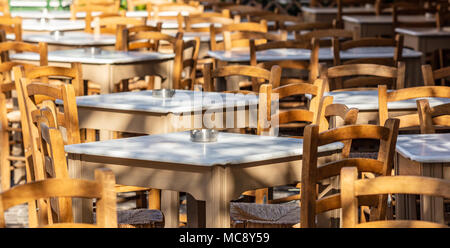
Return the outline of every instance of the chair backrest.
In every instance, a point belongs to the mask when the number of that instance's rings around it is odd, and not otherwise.
[[[388,91],[386,85],[378,85],[379,121],[381,124],[389,118],[388,103],[392,102],[425,97],[431,97],[450,98],[450,87],[444,86],[422,86]],[[415,127],[419,127],[420,123],[418,114],[417,112],[412,114],[397,116],[394,118],[400,119],[400,128]]]
[[[315,124],[319,121],[320,111],[320,101],[324,92],[324,83],[322,79],[317,79],[312,83],[293,83],[278,87],[271,84],[265,84],[261,85],[259,92],[257,135],[260,135],[266,133],[272,134],[277,127],[282,124],[297,122],[306,122]],[[278,101],[284,98],[297,95],[305,95],[310,93],[311,97],[308,109],[295,109],[283,111],[279,111],[276,105],[274,105],[273,101]]]
[[[445,83],[445,79],[450,77],[450,66],[443,68],[437,69],[433,71],[431,65],[422,65],[421,70],[422,68],[422,74],[424,81],[424,85],[427,86],[434,86],[436,81],[437,80],[441,80],[441,83],[444,87]]]
[[[77,19],[76,14],[79,12],[83,12],[90,13],[94,12],[109,13],[118,13],[120,8],[120,0],[76,0],[70,5],[71,19],[73,20]]]
[[[376,14],[376,13],[375,9],[373,13],[365,11],[353,12],[355,11],[349,12],[345,12],[344,9],[346,7],[354,7],[352,6],[364,7],[366,4],[375,5],[376,0],[336,0],[337,6],[337,13],[336,17],[337,23],[338,26],[343,27],[343,23],[342,16],[345,15],[372,15]]]
[[[260,37],[254,37],[260,33],[267,33],[268,31],[267,24],[264,20],[259,23],[248,22],[246,23],[237,23],[225,25],[221,27],[216,28],[213,23],[210,26],[210,49],[214,51],[217,50],[230,50],[232,46],[232,40],[239,38],[246,38],[244,37],[231,37],[234,36],[238,36],[244,32],[248,36],[246,40],[256,39]],[[216,35],[221,34],[223,35],[223,41],[220,43],[216,41]],[[273,35],[273,37],[277,37],[277,35]],[[245,46],[244,44],[240,46]]]
[[[270,69],[272,66],[276,65],[280,66],[283,70],[286,69],[300,70],[308,73],[308,80],[302,80],[300,76],[294,78],[289,76],[281,79],[281,85],[298,82],[312,82],[319,77],[319,45],[317,40],[313,39],[310,41],[291,41],[293,40],[285,41],[273,41],[257,45],[256,45],[254,40],[250,40],[250,65],[255,66],[257,65],[266,69]],[[271,49],[302,49],[309,50],[310,54],[310,61],[308,62],[305,61],[291,60],[271,61],[258,63],[256,54],[260,51],[270,50]]]
[[[2,12],[4,16],[9,15],[10,13],[9,1],[7,0],[0,0],[0,12]]]
[[[417,100],[418,112],[419,116],[421,133],[426,134],[435,133],[436,131],[435,126],[441,126],[450,127],[450,103],[435,106],[431,107],[427,99],[421,99]]]
[[[303,34],[295,33],[295,39],[298,40],[310,40],[313,38],[315,38],[319,40],[320,47],[331,47],[332,45],[332,40],[333,38],[340,39],[356,39],[357,36],[355,31],[340,29],[334,28],[330,28],[332,29],[317,29]]]
[[[450,181],[442,179],[436,178],[416,176],[384,176],[371,179],[362,179],[358,180],[358,169],[349,167],[350,168],[342,168],[340,177],[342,216],[342,228],[429,228],[433,227],[448,228],[448,226],[443,224],[425,221],[415,220],[382,220],[363,223],[359,223],[358,218],[358,205],[363,196],[374,196],[384,194],[407,194],[420,195],[450,198]]]
[[[438,4],[437,7],[436,26],[438,29],[442,29],[443,27],[448,26],[450,25],[450,12],[448,9],[448,3],[444,4]]]
[[[333,29],[337,27],[335,27],[335,23],[331,22],[306,22],[302,23],[298,23],[293,25],[285,26],[284,29],[288,32],[294,32],[295,35],[300,35],[303,33],[315,30],[325,29],[325,30],[329,29]]]
[[[404,62],[399,62],[397,67],[374,64],[352,64],[335,66],[324,70],[321,76],[327,80],[329,89],[332,91],[339,90],[359,90],[368,88],[373,89],[379,85],[388,85],[389,88],[400,89],[404,87],[405,69]],[[346,78],[351,77],[350,80]]]
[[[151,51],[160,51],[161,43],[165,43],[171,46],[171,50],[175,52],[177,41],[183,38],[183,33],[179,32],[174,36],[170,34],[166,34],[156,30],[161,29],[161,24],[159,23],[156,28],[148,26],[139,26],[128,28],[122,26],[118,28],[118,32],[116,40],[116,50],[125,51],[130,51],[144,49]]]
[[[47,199],[53,197],[68,197],[92,199],[96,199],[96,215],[97,217],[96,224],[79,223],[67,222],[38,226],[46,228],[117,228],[116,194],[114,190],[115,180],[115,176],[111,170],[104,168],[95,170],[95,180],[69,179],[50,179],[18,185],[4,192],[0,193],[0,227],[6,227],[5,218],[5,211],[14,206],[42,199]],[[57,129],[50,129],[46,138],[50,144],[52,142],[59,137],[55,134]],[[62,163],[66,160],[62,159],[57,163]],[[63,153],[63,148],[59,148]]]
[[[181,54],[181,56],[176,57],[174,63],[174,71],[173,80],[175,89],[188,89],[193,90],[196,82],[196,70],[198,58],[200,47],[200,37],[195,37],[194,39],[187,41],[179,40],[178,43],[183,43],[183,45],[177,45],[176,48],[182,48],[182,51],[176,51],[176,54]],[[183,78],[183,74],[185,75]]]
[[[214,13],[207,12],[199,14],[193,14],[188,16],[184,16],[178,13],[178,32],[210,32],[210,28],[209,25],[211,24],[218,25],[216,24],[226,25],[235,23],[235,20],[231,18],[228,10],[224,10],[223,13]],[[208,25],[207,27],[199,26],[201,27],[196,27],[196,24],[203,24]]]
[[[397,65],[402,58],[403,46],[403,35],[397,34],[394,39],[386,38],[363,38],[355,40],[346,41],[342,42],[338,39],[334,38],[333,41],[334,66],[345,64],[377,64],[384,65],[393,66]],[[394,47],[394,54],[393,58],[364,58],[354,59],[342,61],[340,56],[340,52],[356,48],[363,48],[366,47]]]
[[[262,84],[262,81],[266,82],[276,87],[280,84],[281,69],[277,66],[272,67],[271,70],[267,70],[260,67],[255,66],[241,65],[233,65],[220,67],[213,70],[212,64],[209,63],[204,65],[203,71],[204,83],[204,87],[205,91],[218,91],[215,89],[220,88],[218,84],[221,82],[217,79],[224,79],[231,76],[240,76],[247,77],[251,78],[252,82],[252,92],[258,92],[260,84]]]
[[[3,42],[0,42],[0,53],[5,54],[4,62],[10,61],[9,57],[9,53],[10,51],[19,52],[29,52],[38,53],[40,57],[40,66],[44,66],[48,64],[48,50],[47,43],[40,42],[36,45],[28,43],[17,41],[7,41]]]
[[[341,207],[340,194],[335,194],[323,196],[317,192],[317,185],[320,181],[334,177],[339,175],[341,167],[356,167],[359,172],[368,172],[380,175],[390,175],[393,165],[393,161],[398,131],[398,125],[399,121],[395,119],[389,119],[384,126],[370,125],[353,125],[345,126],[321,132],[318,125],[310,125],[306,127],[304,133],[302,170],[301,181],[301,210],[300,219],[302,228],[316,227],[315,218],[317,214]],[[342,159],[326,163],[318,166],[318,151],[320,146],[336,142],[347,141],[358,139],[366,139],[379,140],[380,142],[377,159],[363,158],[349,158],[343,157]],[[387,195],[380,196],[365,199],[360,205],[376,207],[371,210],[371,220],[383,219],[386,215],[387,201]]]
[[[9,16],[1,16],[0,19],[0,29],[5,31],[6,34],[14,34],[15,36],[15,41],[22,41],[22,19],[19,17],[15,17],[13,18]]]
[[[204,9],[203,5],[201,5],[197,2],[189,1],[191,2],[185,3],[172,3],[154,4],[148,3],[147,5],[148,17],[156,21],[164,20],[177,19],[177,15],[173,16],[162,16],[161,13],[164,12],[171,12],[173,11],[178,13],[185,12],[186,12],[190,14],[197,14],[202,13]]]

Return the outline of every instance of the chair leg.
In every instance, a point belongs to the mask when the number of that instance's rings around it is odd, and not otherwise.
[[[9,159],[8,158],[10,152],[9,139],[9,133],[6,131],[2,130],[0,133],[0,141],[1,143],[0,158],[1,188],[2,191],[8,190],[10,188],[11,182],[11,164]]]
[[[148,200],[148,205],[149,209],[160,210],[161,210],[161,198],[160,193],[161,195],[161,190],[159,189],[152,189],[149,191]]]

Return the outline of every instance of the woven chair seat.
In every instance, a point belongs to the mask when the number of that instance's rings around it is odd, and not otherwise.
[[[117,212],[118,224],[118,228],[163,228],[165,224],[164,215],[160,210],[142,209],[132,209],[128,210],[122,210]],[[95,212],[94,214],[94,220],[96,219]]]
[[[262,204],[248,203],[232,202],[230,208],[230,215],[233,228],[234,227],[280,227],[289,228],[300,222],[300,207],[298,203],[276,204]]]

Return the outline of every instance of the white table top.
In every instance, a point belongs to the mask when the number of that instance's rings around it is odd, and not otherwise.
[[[54,19],[70,19],[71,15],[70,11],[66,10],[51,10],[46,12],[37,10],[14,10],[16,11],[11,11],[11,16],[14,17],[20,17],[24,19],[39,19],[43,18]],[[84,12],[77,12],[76,15],[77,18],[84,18],[86,17],[86,13]],[[95,16],[100,14],[102,12],[93,12],[92,15]]]
[[[338,10],[337,11],[337,7],[314,7],[302,6],[302,11],[305,12],[317,14],[337,14]],[[352,13],[362,13],[360,12],[374,13],[375,15],[375,10],[373,6],[365,6],[363,7],[345,7],[343,8],[343,12]]]
[[[450,27],[443,27],[442,29],[432,28],[396,28],[394,32],[406,35],[417,36],[423,37],[427,36],[427,37],[431,36],[436,37],[445,37],[450,36]]]
[[[24,19],[22,22],[22,29],[25,31],[46,32],[57,31],[68,31],[85,30],[85,20],[73,20],[53,19],[49,19],[48,22],[43,22],[39,19]]]
[[[210,33],[208,32],[184,32],[183,37],[184,40],[191,40],[196,37],[199,37],[201,42],[210,42]],[[289,33],[288,32],[287,39],[290,40],[295,40],[295,36],[293,32]],[[223,35],[221,34],[217,34],[216,37],[216,42],[224,41],[223,40]],[[176,32],[163,32],[165,33],[169,33],[175,36],[176,34]],[[274,31],[268,31],[271,33],[278,34],[278,32]]]
[[[252,105],[257,106],[258,102],[258,96],[250,94],[246,95],[240,94],[223,93],[215,92],[198,92],[183,90],[176,90],[175,95],[171,98],[158,98],[152,96],[152,91],[129,92],[108,94],[85,96],[80,96],[76,99],[78,107],[87,107],[119,110],[132,111],[139,111],[155,113],[182,113],[206,110],[214,110],[227,108],[242,107]]]
[[[345,15],[341,18],[345,21],[354,23],[365,24],[391,24],[393,20],[392,16],[390,15],[357,15],[347,16]],[[399,20],[405,22],[435,22],[435,18],[434,16],[422,15],[410,15],[406,16],[399,16]]]
[[[48,33],[30,34],[24,34],[22,39],[26,42],[31,42],[35,43],[40,42],[45,42],[49,44],[59,45],[74,46],[98,46],[115,45],[116,41],[116,36],[111,34],[102,34],[98,36],[89,33],[83,32],[63,32],[59,35],[55,34],[53,35]]]
[[[442,134],[426,134],[404,135],[399,135],[397,141],[396,150],[404,157],[416,162],[425,163],[450,163],[450,133],[444,133]]]
[[[297,156],[301,159],[303,139],[286,138],[230,133],[220,133],[218,137],[218,141],[213,143],[198,143],[190,141],[190,132],[180,132],[160,135],[154,135],[104,141],[89,143],[70,145],[65,146],[65,151],[69,153],[130,159],[200,166],[228,165],[248,163]],[[320,147],[319,152],[331,151],[340,149],[343,147],[342,143],[335,143]]]
[[[256,54],[258,61],[295,60],[310,60],[310,51],[306,49],[271,49],[269,50],[261,51]],[[364,48],[355,48],[344,51],[341,51],[341,59],[374,58],[392,58],[394,51],[394,47],[366,47]],[[218,60],[230,62],[246,62],[250,61],[250,56],[249,49],[242,49],[234,49],[230,51],[208,51],[208,55]],[[331,48],[328,47],[319,49],[319,60],[333,60],[334,56]],[[402,56],[405,58],[420,58],[423,53],[413,50],[404,48]]]
[[[347,105],[347,107],[352,108],[358,108],[359,110],[374,111],[378,111],[379,107],[378,102],[378,90],[370,90],[366,91],[351,91],[329,92],[324,94],[333,96],[333,102]],[[413,109],[417,109],[417,105],[416,100],[421,98],[412,99],[401,101],[392,102],[388,103],[388,109],[393,110]],[[428,99],[431,106],[442,105],[440,104],[450,103],[450,98],[424,98]]]
[[[48,52],[48,61],[51,62],[68,62],[66,63],[78,62],[86,64],[124,64],[141,62],[148,61],[159,61],[173,59],[175,55],[155,52],[128,52],[116,51],[102,50],[100,54],[93,55],[81,48],[81,49],[57,50]],[[39,55],[35,53],[19,53],[17,54],[11,54],[10,57],[13,60],[24,60],[39,61]]]

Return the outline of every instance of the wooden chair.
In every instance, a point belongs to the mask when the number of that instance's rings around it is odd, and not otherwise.
[[[439,29],[441,29],[446,26],[449,26],[450,24],[450,12],[448,9],[448,3],[446,4],[441,4],[437,5],[436,9],[437,9],[436,23],[436,27]]]
[[[94,18],[93,22],[94,28],[92,28],[88,20],[86,20],[86,32],[97,34],[97,35],[106,33],[109,34],[117,34],[119,25],[129,27],[146,25],[146,18],[137,18],[122,16],[113,15],[111,16],[99,16]]]
[[[403,35],[396,34],[395,39],[383,38],[362,38],[360,39],[341,42],[339,39],[333,39],[334,66],[345,64],[377,64],[389,66],[393,66],[397,65],[402,58],[403,46]],[[340,52],[356,48],[361,49],[365,47],[394,47],[394,54],[393,58],[364,58],[342,61],[340,56]]]
[[[45,178],[44,162],[40,154],[39,146],[36,142],[39,136],[38,127],[33,118],[36,112],[40,111],[43,107],[47,107],[54,116],[58,128],[63,127],[66,129],[66,135],[65,144],[79,144],[81,140],[80,132],[78,124],[78,114],[75,99],[75,90],[71,84],[50,84],[38,82],[31,82],[30,78],[24,77],[25,73],[21,67],[14,67],[14,74],[15,78],[22,79],[15,82],[18,95],[19,105],[21,111],[26,117],[21,120],[23,128],[28,130],[23,132],[26,159],[31,162],[27,171],[34,172],[29,174],[34,176],[31,181],[40,180]],[[117,185],[116,192],[149,191],[150,189],[146,188]],[[124,219],[120,223],[126,226],[132,225],[136,221],[128,219]],[[151,219],[144,219],[141,224],[153,226],[155,222]],[[62,107],[57,108],[55,102],[57,99],[62,100]],[[151,206],[149,207],[159,209],[159,206]],[[152,216],[144,213],[143,216],[146,217]],[[146,211],[144,208],[138,211]],[[39,205],[39,209],[44,208]],[[41,220],[43,216],[39,216]],[[40,68],[35,69],[40,71]],[[159,205],[159,202],[154,203]],[[28,211],[33,213],[33,210]],[[32,222],[37,224],[37,221]],[[147,210],[151,213],[153,211]],[[132,212],[130,216],[134,215]]]
[[[229,50],[233,47],[232,40],[241,39],[247,40],[247,44],[242,44],[242,41],[240,45],[244,47],[249,45],[248,40],[253,39],[258,39],[257,35],[261,36],[261,33],[267,33],[268,31],[267,24],[264,20],[259,23],[254,23],[250,22],[244,23],[236,23],[227,25],[217,28],[212,24],[210,26],[210,48],[212,51],[221,50]],[[216,35],[221,34],[223,35],[223,42],[220,43],[216,41]],[[246,33],[243,35],[247,35],[247,39],[244,37],[237,37],[244,32]],[[277,35],[272,35],[273,39],[277,39]]]
[[[307,22],[309,23],[303,22],[305,23],[299,23],[292,25],[286,26],[283,28],[279,28],[285,30],[289,33],[293,32],[296,36],[308,32],[315,30],[325,29],[332,29],[336,28],[335,23],[334,21],[333,23],[327,22]]]
[[[195,27],[195,24],[207,23],[216,25],[217,24],[226,25],[235,23],[235,20],[231,18],[228,10],[225,10],[220,13],[214,13],[207,12],[199,14],[193,14],[188,16],[184,16],[178,13],[178,32],[210,32],[210,27]]]
[[[432,22],[428,22],[418,21],[417,22],[411,21],[403,21],[399,18],[402,16],[411,15],[425,15],[428,13],[435,14],[437,9],[430,7],[426,7],[419,5],[415,3],[403,2],[398,3],[393,3],[392,22],[392,27],[393,29],[401,27],[407,28],[408,27],[436,27],[436,23]]]
[[[436,80],[440,80],[440,84],[443,86],[447,85],[449,83],[446,83],[446,79],[450,77],[450,66],[448,67],[443,68],[435,70],[432,69],[431,65],[422,65],[421,70],[422,68],[422,74],[424,81],[424,85],[427,86],[432,86],[436,85]]]
[[[323,74],[321,75],[328,83],[327,87],[332,91],[353,90],[359,90],[376,89],[377,86],[386,85],[391,89],[400,89],[404,88],[405,66],[403,62],[399,62],[397,67],[374,64],[352,64],[335,66],[323,70]],[[346,78],[351,77],[350,80]]]
[[[358,34],[354,31],[333,28],[331,29],[320,29],[311,31],[304,34],[295,33],[295,39],[298,40],[307,41],[312,39],[313,38],[318,39],[320,47],[331,47],[332,45],[332,40],[333,38],[337,39],[348,40],[352,39],[355,40]]]
[[[342,16],[345,15],[372,15],[377,14],[377,10],[372,13],[366,11],[354,12],[349,13],[345,12],[343,8],[348,7],[363,7],[368,4],[375,6],[375,0],[336,0],[337,6],[337,13],[336,18],[338,26],[343,28],[343,23]]]
[[[76,14],[79,12],[83,12],[90,13],[94,12],[109,13],[118,13],[120,8],[120,0],[76,0],[70,5],[71,19],[73,20],[77,19]]]
[[[10,15],[10,10],[9,1],[7,0],[0,0],[0,12],[2,12],[4,16],[9,15]]]
[[[436,133],[436,127],[439,126],[450,127],[450,103],[440,105],[432,107],[429,105],[429,101],[426,99],[417,100],[418,112],[420,123],[420,129],[422,134]]]
[[[390,119],[384,126],[368,125],[351,125],[320,132],[318,125],[310,125],[305,128],[303,147],[303,153],[300,206],[296,204],[262,204],[251,207],[247,204],[232,204],[230,212],[233,214],[241,212],[238,216],[245,216],[237,222],[237,227],[291,227],[300,221],[300,225],[296,224],[295,227],[312,228],[317,226],[324,227],[325,223],[316,223],[316,216],[327,211],[341,208],[340,194],[332,191],[333,185],[320,185],[320,182],[338,176],[342,167],[356,167],[358,172],[368,172],[380,175],[390,175],[392,168],[398,129],[398,120]],[[372,139],[380,141],[378,159],[360,158],[349,158],[342,154],[340,159],[318,165],[318,150],[319,146],[341,141],[346,142],[358,139]],[[359,206],[371,206],[370,220],[379,220],[385,218],[387,206],[387,195],[363,198]],[[278,218],[273,218],[276,213]],[[253,208],[253,212],[248,211]]]
[[[145,6],[150,3],[151,4],[157,4],[170,3],[173,1],[167,0],[131,0],[127,0],[127,11],[133,11],[137,8],[135,7]]]
[[[252,83],[251,92],[258,92],[260,86],[263,82],[267,82],[275,87],[278,87],[280,83],[281,69],[277,66],[272,67],[270,71],[256,66],[238,65],[233,65],[221,67],[213,70],[212,64],[205,64],[203,69],[204,85],[203,87],[205,91],[220,91],[221,88],[225,88],[221,84],[226,82],[222,81],[219,81],[219,79],[225,79],[228,77],[232,76],[249,77]],[[234,92],[233,90],[229,90],[226,92]],[[244,84],[245,85],[249,84],[246,81]],[[239,85],[243,85],[240,82]]]
[[[148,17],[155,21],[168,20],[169,20],[177,19],[177,16],[162,16],[161,13],[164,12],[170,12],[174,11],[178,13],[185,12],[189,13],[190,14],[198,14],[202,13],[204,9],[203,5],[200,5],[199,2],[189,1],[191,2],[185,3],[172,3],[154,4],[148,3],[147,5]]]
[[[17,41],[22,41],[22,19],[19,17],[15,17],[13,18],[9,16],[1,16],[0,19],[0,29],[4,30],[6,34],[14,34],[15,36],[14,40]],[[7,40],[2,40],[5,41]]]
[[[396,90],[388,91],[386,85],[378,85],[379,120],[381,124],[389,118],[388,103],[392,102],[418,98],[429,97],[433,97],[450,98],[450,87],[442,86],[424,86],[401,89]],[[394,117],[400,119],[400,128],[420,127],[419,117],[417,112],[414,113]]]
[[[296,70],[296,75],[294,76],[289,75],[281,79],[280,84],[283,85],[299,82],[312,82],[319,77],[319,45],[317,40],[313,39],[307,42],[301,41],[273,41],[257,45],[256,45],[254,40],[250,40],[250,65],[255,66],[259,66],[266,69],[270,69],[272,66],[276,65],[280,66],[284,70]],[[262,62],[258,63],[256,55],[257,52],[262,51],[270,50],[271,49],[302,49],[309,50],[311,54],[309,62],[292,60],[273,61],[267,62]],[[301,72],[307,71],[307,80],[301,80],[302,77]]]
[[[20,127],[20,123],[22,115],[18,108],[14,103],[15,98],[12,93],[15,89],[12,73],[12,68],[17,65],[23,65],[28,69],[35,66],[10,61],[9,56],[9,52],[29,52],[38,53],[40,57],[40,65],[47,65],[47,43],[40,43],[37,45],[14,41],[0,42],[0,53],[4,54],[3,60],[0,64],[0,84],[1,88],[0,95],[0,108],[1,114],[0,119],[1,123],[0,132],[1,141],[0,158],[1,159],[0,164],[1,182],[2,190],[6,190],[10,188],[11,182],[11,171],[24,165],[27,163],[24,156],[17,154],[13,154],[12,150],[14,146],[18,147],[22,147],[22,142],[16,136],[22,134],[22,127]]]
[[[342,208],[342,227],[345,228],[448,228],[447,225],[427,221],[409,220],[385,220],[373,221],[365,223],[359,223],[358,218],[358,211],[357,207],[363,196],[373,196],[385,194],[408,194],[432,196],[450,198],[450,181],[442,179],[416,176],[384,176],[371,179],[362,179],[358,180],[358,173],[357,168],[349,167],[341,169],[341,197],[340,201]]]
[[[94,199],[96,200],[96,213],[97,219],[96,224],[73,223],[73,221],[61,223],[56,223],[48,225],[41,225],[36,227],[43,228],[117,228],[116,197],[114,190],[114,186],[115,180],[114,175],[110,169],[95,169],[95,180],[65,179],[48,179],[40,181],[32,182],[23,185],[19,185],[9,190],[0,193],[0,227],[4,228],[8,226],[5,220],[5,211],[14,206],[42,199],[54,197],[72,197]],[[46,129],[46,138],[50,144],[58,139],[58,130],[54,129]],[[65,163],[65,160],[61,160],[54,163]],[[54,154],[61,151],[53,151]]]

